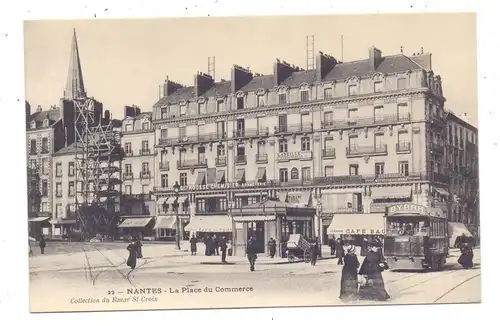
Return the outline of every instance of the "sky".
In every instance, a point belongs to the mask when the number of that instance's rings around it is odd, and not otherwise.
[[[192,18],[104,20],[60,20],[26,21],[24,26],[26,98],[34,108],[38,105],[46,108],[58,103],[63,94],[68,72],[72,32],[76,29],[85,86],[88,94],[103,103],[105,108],[111,111],[114,118],[122,118],[124,105],[138,105],[142,111],[150,111],[159,97],[159,88],[166,76],[185,85],[192,85],[197,72],[208,72],[208,57],[215,57],[215,78],[230,80],[230,71],[233,64],[248,67],[255,73],[271,74],[276,57],[307,69],[307,36],[314,35],[314,52],[322,51],[346,62],[368,58],[368,48],[373,45],[380,49],[385,56],[399,53],[402,45],[405,53],[410,55],[420,51],[422,46],[425,52],[431,52],[433,71],[442,77],[444,95],[447,99],[445,107],[458,115],[466,113],[472,124],[477,126],[478,117],[477,102],[477,69],[476,14],[455,13],[442,14],[356,15]]]

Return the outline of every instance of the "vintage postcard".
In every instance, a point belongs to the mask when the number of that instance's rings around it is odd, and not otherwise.
[[[166,19],[25,21],[27,212],[31,312],[53,312],[123,310],[406,304],[481,303],[481,275],[478,154],[476,44],[476,15],[471,13],[415,14]]]

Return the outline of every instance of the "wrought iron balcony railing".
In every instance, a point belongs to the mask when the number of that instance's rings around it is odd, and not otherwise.
[[[132,180],[134,178],[134,174],[131,172],[127,173],[127,172],[123,174],[123,179],[126,180]]]
[[[396,144],[396,152],[399,153],[409,153],[411,150],[411,144],[408,142],[400,142]]]
[[[235,163],[238,164],[246,164],[247,162],[247,155],[237,155],[235,159]]]
[[[170,164],[167,160],[167,162],[160,162],[159,165],[159,169],[162,171],[169,171],[170,169]]]
[[[347,157],[351,157],[369,155],[386,155],[387,153],[387,146],[388,145],[384,144],[383,145],[367,146],[356,146],[346,147],[346,155]]]
[[[411,117],[409,113],[399,114],[380,115],[368,117],[354,117],[343,120],[330,120],[322,122],[322,129],[345,128],[353,126],[365,126],[372,125],[387,124],[410,121]]]
[[[147,170],[148,171],[141,171],[140,174],[140,179],[151,179],[151,171]]]
[[[323,149],[323,158],[334,158],[336,157],[336,153],[334,148],[326,148],[328,149]]]
[[[207,167],[207,159],[205,158],[201,158],[199,159],[190,159],[178,160],[177,163],[177,168],[180,169],[187,169],[196,168]]]
[[[152,151],[151,153],[151,149],[147,148],[144,148],[139,151],[139,155],[151,155]]]
[[[256,154],[256,162],[259,163],[267,163],[268,161],[268,154],[266,153],[262,154]]]
[[[227,163],[227,157],[225,156],[217,156],[215,159],[215,165],[218,166],[225,166]]]

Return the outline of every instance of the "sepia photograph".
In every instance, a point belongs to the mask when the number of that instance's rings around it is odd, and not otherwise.
[[[26,230],[29,267],[29,304],[32,313],[56,312],[416,304],[481,303],[481,241],[479,205],[478,98],[476,13],[428,13],[424,14],[399,14],[64,20],[24,20],[26,107]]]

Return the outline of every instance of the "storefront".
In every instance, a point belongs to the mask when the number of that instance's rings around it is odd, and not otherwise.
[[[332,236],[336,239],[340,238],[344,241],[348,242],[360,248],[360,255],[364,255],[366,242],[365,240],[371,240],[376,237],[383,237],[385,234],[385,218],[383,213],[354,213],[350,214],[334,214],[332,221],[327,230],[328,236]]]
[[[54,226],[53,229],[52,239],[57,240],[71,240],[71,233],[72,227],[74,227],[77,223],[76,219],[58,219],[56,220],[51,220],[50,223]]]
[[[29,235],[33,237],[38,240],[40,239],[40,235],[43,234],[46,238],[50,239],[52,235],[52,226],[48,220],[50,219],[50,216],[36,216],[38,217],[33,217],[28,219],[29,231]]]
[[[152,239],[154,236],[154,232],[153,227],[154,225],[152,216],[144,216],[140,217],[136,216],[126,216],[118,226],[121,239],[126,239],[131,236],[136,236],[142,239]]]
[[[290,234],[302,234],[306,239],[311,240],[313,236],[315,227],[314,220],[316,209],[288,203],[276,200],[267,200],[262,202],[256,203],[240,208],[235,208],[230,210],[234,226],[233,230],[234,248],[234,255],[244,256],[246,252],[246,246],[248,238],[252,235],[255,236],[258,253],[264,253],[268,254],[268,248],[267,243],[271,237],[275,239],[278,246],[277,249],[280,256],[282,252],[281,248],[282,243],[286,243]]]
[[[185,226],[185,231],[190,232],[200,239],[206,236],[211,236],[215,235],[218,237],[226,237],[226,239],[232,239],[232,223],[231,218],[227,215],[196,215],[190,219],[189,223]]]

